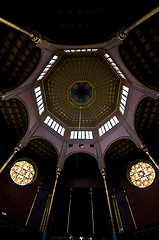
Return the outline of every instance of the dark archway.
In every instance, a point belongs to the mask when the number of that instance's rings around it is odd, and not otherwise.
[[[41,52],[40,48],[36,47],[29,37],[17,31],[12,30],[11,28],[6,26],[2,24],[0,24],[1,35],[0,44],[0,80],[1,78],[0,85],[0,91],[4,93],[13,89],[17,87],[25,81],[28,76],[32,73],[40,59],[41,53]]]
[[[159,156],[158,149],[158,139],[157,141],[159,134],[159,101],[158,99],[156,100],[149,97],[145,98],[139,103],[139,104],[136,110],[135,117],[135,125],[136,131],[139,136],[147,146],[154,157],[158,163]]]
[[[9,221],[13,224],[17,223],[23,226],[26,224],[27,219],[28,219],[27,227],[29,227],[34,230],[38,232],[40,226],[43,214],[48,196],[51,192],[54,184],[57,160],[57,153],[55,149],[51,143],[45,140],[40,138],[32,139],[32,140],[15,155],[11,161],[0,175],[0,181],[4,183],[0,187],[1,194],[0,199],[0,212],[5,210],[6,214],[5,219]],[[37,176],[35,180],[29,185],[24,186],[20,186],[14,183],[11,179],[10,174],[10,170],[14,162],[19,159],[28,159],[34,163],[36,167]],[[37,191],[38,193],[33,207],[32,203],[33,204]],[[33,208],[30,217],[28,218],[32,206]]]
[[[66,235],[83,236],[92,237],[93,235],[92,213],[91,200],[90,192],[92,192],[93,204],[94,226],[94,235],[100,237],[108,236],[110,234],[109,217],[105,192],[103,181],[96,159],[92,155],[85,153],[74,153],[67,158],[59,180],[58,186],[56,191],[54,204],[52,214],[52,220],[50,228],[50,235],[59,236],[60,234],[66,236]],[[68,222],[68,217],[70,197],[70,192],[72,197],[71,199],[70,216],[69,223],[69,227],[67,230]]]
[[[15,98],[5,101],[0,100],[0,121],[1,141],[1,151],[0,155],[1,159],[0,160],[2,163],[5,162],[8,157],[12,154],[13,150],[18,143],[23,138],[27,131],[28,127],[28,115],[25,107],[21,101]]]

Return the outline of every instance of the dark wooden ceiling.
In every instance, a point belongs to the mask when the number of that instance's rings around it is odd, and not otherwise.
[[[3,7],[1,7],[1,16],[15,23],[29,31],[36,30],[40,32],[42,36],[51,41],[56,43],[73,45],[82,44],[88,44],[106,41],[116,34],[119,28],[125,26],[129,26],[157,5],[157,1],[151,0],[139,5],[133,1],[120,2],[107,1],[103,7],[103,1],[85,3],[84,1],[76,2],[74,4],[62,1],[47,1],[42,2],[38,2],[35,6],[31,6],[27,1],[25,4],[18,5],[14,0],[10,5],[3,3]],[[121,46],[120,51],[123,60],[129,69],[142,83],[155,89],[159,89],[159,82],[158,78],[159,74],[159,29],[158,31],[159,14],[158,14],[133,30],[128,36]],[[5,92],[16,87],[24,81],[34,69],[40,57],[40,50],[31,42],[29,38],[0,23],[0,91]],[[6,134],[5,139],[9,139],[10,146],[6,141],[2,142],[6,150],[11,147],[16,145],[17,142],[25,132],[27,124],[27,116],[24,107],[20,104],[15,107],[16,101],[13,100],[8,102],[0,101],[0,117],[1,131]],[[158,102],[150,99],[145,99],[140,104],[136,113],[135,119],[137,131],[142,139],[147,143],[149,147],[155,151],[155,156],[158,157],[157,148],[157,141],[159,125],[158,116]],[[120,142],[112,146],[107,157],[116,155],[122,158],[125,148],[120,148]],[[131,152],[133,147],[130,141],[127,141],[123,144],[126,145],[127,154]],[[151,135],[152,141],[148,139]]]
[[[158,1],[155,0],[147,1],[139,5],[137,1],[103,1],[99,0],[98,2],[94,1],[84,1],[84,0],[76,2],[60,0],[48,1],[50,0],[46,0],[43,2],[36,1],[31,4],[24,2],[25,6],[14,1],[8,4],[3,3],[1,10],[1,16],[23,27],[30,26],[31,30],[35,30],[41,33],[42,36],[47,38],[54,42],[62,44],[71,44],[71,45],[96,43],[108,40],[110,38],[123,26],[128,26],[157,5]]]

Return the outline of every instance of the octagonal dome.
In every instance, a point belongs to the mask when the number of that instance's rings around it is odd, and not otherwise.
[[[84,81],[79,81],[81,82],[78,82],[72,85],[69,91],[69,96],[71,101],[72,99],[72,103],[76,105],[81,107],[82,106],[86,106],[90,103],[91,103],[93,99],[95,96],[95,92],[93,88],[88,82]]]
[[[58,59],[50,71],[43,80],[42,80],[47,110],[54,116],[55,116],[66,124],[70,127],[77,127],[79,123],[79,114],[81,108],[81,125],[92,127],[96,126],[98,124],[116,110],[118,99],[118,93],[120,86],[120,79],[104,57],[105,51],[99,50],[95,52],[75,52],[67,53],[63,52],[55,53],[58,55]]]

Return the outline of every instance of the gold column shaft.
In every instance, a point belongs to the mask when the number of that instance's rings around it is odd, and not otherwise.
[[[37,198],[39,191],[41,188],[41,183],[40,183],[37,190],[32,204],[30,210],[26,221],[25,226],[27,226],[32,212]]]
[[[151,17],[155,14],[159,12],[159,6],[157,6],[157,7],[142,17],[129,27],[127,29],[128,32],[135,28],[135,27],[139,25]]]
[[[112,196],[112,200],[113,204],[116,217],[117,221],[117,222],[119,233],[122,233],[123,231],[123,226],[121,217],[118,205],[117,200],[115,195],[113,196],[112,194],[111,198]]]
[[[93,201],[93,192],[91,187],[90,192],[91,205],[91,209],[92,221],[92,230],[94,236],[95,233],[94,220],[94,214]]]
[[[48,210],[44,224],[43,230],[46,231],[47,231],[48,224],[51,211],[54,198],[56,188],[58,179],[60,174],[60,169],[58,169],[56,173],[56,177],[53,189],[51,196],[51,197],[49,205]]]
[[[112,228],[113,235],[114,234],[116,234],[114,222],[112,212],[110,201],[108,190],[106,180],[106,175],[104,171],[103,170],[102,174],[104,181],[105,188],[107,200],[108,206],[110,217]]]
[[[158,170],[159,170],[159,166],[154,159],[153,159],[148,150],[146,150],[145,153],[149,156],[150,160],[151,160]]]
[[[124,189],[124,194],[127,202],[130,213],[134,224],[135,229],[137,229],[137,225],[135,219],[131,208],[130,203],[125,190]]]
[[[48,195],[45,207],[42,218],[41,223],[39,230],[40,231],[42,231],[43,233],[44,230],[46,218],[48,211],[48,209],[50,201],[51,196],[49,193]]]
[[[0,169],[0,173],[1,173],[11,160],[18,151],[20,151],[20,148],[19,147],[15,147],[14,150],[14,151],[10,157],[8,159],[2,166]]]
[[[70,190],[69,203],[68,215],[67,224],[67,235],[69,231],[70,221],[70,214],[71,210],[72,198],[72,187]]]
[[[23,29],[16,25],[12,23],[7,20],[4,19],[0,17],[0,22],[4,23],[6,25],[10,26],[10,27],[19,31],[27,35],[32,38],[33,36],[34,38],[34,35]]]

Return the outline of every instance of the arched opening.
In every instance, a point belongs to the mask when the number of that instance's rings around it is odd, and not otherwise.
[[[135,123],[136,131],[139,136],[147,146],[157,162],[159,163],[157,160],[159,158],[158,147],[158,141],[157,141],[159,133],[159,114],[157,114],[159,111],[159,101],[158,99],[156,100],[149,97],[145,98],[139,103],[139,104],[136,110],[135,117]]]
[[[28,117],[26,109],[22,102],[19,100],[14,98],[6,101],[0,100],[0,123],[1,135],[1,139],[4,139],[1,142],[0,162],[3,164],[13,151],[13,150],[17,144],[23,138],[27,131],[28,125]]]
[[[158,220],[157,213],[152,216],[151,217],[151,213],[156,211],[155,208],[157,208],[158,200],[156,196],[156,191],[158,188],[158,174],[155,167],[156,175],[154,182],[147,187],[141,188],[132,184],[128,178],[128,176],[130,169],[130,163],[133,167],[133,163],[144,162],[151,164],[151,162],[144,152],[137,148],[135,144],[129,139],[120,139],[113,143],[108,149],[105,155],[105,161],[107,173],[107,180],[109,192],[112,202],[111,201],[115,222],[116,220],[116,228],[120,234],[120,228],[123,228],[124,233],[129,233],[137,228],[141,229],[145,225],[156,224]],[[153,197],[153,205],[151,203]]]
[[[41,138],[33,139],[15,155],[11,161],[3,171],[0,175],[0,181],[4,183],[0,187],[1,194],[0,199],[0,213],[4,211],[6,214],[3,218],[4,221],[7,220],[11,222],[11,224],[18,224],[27,226],[38,234],[38,232],[42,220],[43,214],[48,196],[52,190],[54,184],[57,160],[57,153],[53,145],[49,142]],[[16,184],[11,178],[10,171],[13,165],[17,160],[26,161],[32,164],[35,168],[35,173],[36,177],[34,181],[29,184],[24,186]],[[23,178],[23,174],[22,170],[26,170],[22,168],[19,172]],[[5,236],[10,237],[9,231]],[[17,233],[15,229],[15,238]]]
[[[102,237],[110,235],[109,216],[107,207],[107,203],[103,181],[96,159],[92,155],[85,153],[74,153],[68,157],[65,161],[64,167],[60,176],[56,191],[52,212],[49,229],[50,229],[50,236],[57,236],[61,235],[66,236],[66,235],[71,236],[71,235],[79,237],[81,236],[90,237],[95,236]]]
[[[28,76],[32,73],[40,59],[41,51],[39,48],[34,45],[27,36],[22,33],[13,30],[9,27],[7,27],[1,24],[0,27],[2,33],[0,41],[0,80],[1,78],[0,85],[0,90],[4,93],[11,90],[15,88],[24,82]]]

